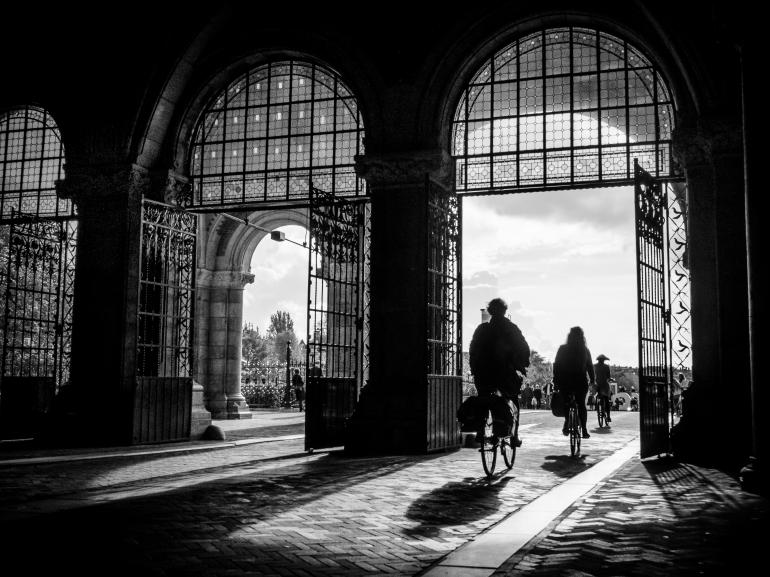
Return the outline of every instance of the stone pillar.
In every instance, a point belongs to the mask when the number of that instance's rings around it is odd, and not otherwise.
[[[426,286],[428,259],[426,241],[427,203],[427,183],[429,178],[446,180],[451,172],[451,160],[447,154],[437,151],[421,152],[401,155],[370,155],[357,158],[357,172],[368,181],[372,202],[371,227],[371,289],[370,376],[368,385],[362,389],[358,405],[348,424],[345,446],[350,453],[424,453],[427,449],[427,397]]]
[[[243,293],[245,285],[254,281],[254,275],[238,271],[211,271],[203,269],[198,271],[197,279],[199,292],[198,303],[201,308],[196,318],[200,319],[208,329],[205,334],[199,330],[198,335],[206,340],[200,342],[199,354],[206,357],[205,367],[199,376],[205,391],[206,404],[214,419],[247,419],[252,417],[247,403],[241,392],[241,353],[243,314]]]
[[[57,191],[62,197],[74,200],[78,213],[78,247],[74,290],[71,376],[73,406],[69,409],[76,417],[73,433],[83,442],[105,444],[129,444],[132,438],[136,353],[136,325],[140,244],[141,198],[148,191],[149,179],[146,171],[135,165],[89,166],[68,165],[66,179],[57,182]]]
[[[762,425],[763,413],[767,396],[767,385],[764,381],[764,353],[767,349],[767,316],[768,268],[762,251],[764,234],[763,221],[765,212],[761,203],[766,195],[759,171],[761,160],[760,152],[763,148],[760,140],[765,137],[762,128],[760,96],[765,74],[764,70],[760,70],[760,51],[756,48],[760,37],[753,37],[741,50],[741,67],[742,71],[744,174],[745,187],[747,260],[749,289],[748,296],[751,363],[753,451],[749,461],[740,473],[741,484],[748,490],[757,491],[767,487],[767,470],[768,428]]]
[[[751,407],[749,357],[744,200],[740,126],[733,118],[707,117],[679,127],[675,141],[677,154],[684,166],[687,178],[689,205],[689,238],[692,287],[693,374],[694,388],[687,396],[684,425],[701,431],[712,430],[713,422],[722,422],[721,411],[727,398],[736,417],[730,427],[722,427],[717,439],[722,439],[723,446],[709,451],[722,464],[734,468],[747,458],[751,445]]]

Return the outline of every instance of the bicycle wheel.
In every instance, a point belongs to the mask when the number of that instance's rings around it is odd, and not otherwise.
[[[575,456],[580,454],[581,435],[578,416],[576,407],[572,406],[569,410],[569,431],[571,455]]]
[[[512,468],[515,461],[517,448],[514,444],[514,436],[510,436],[500,440],[500,450],[505,464],[508,470]],[[512,430],[515,436],[518,429],[518,412],[514,404],[514,412],[515,418]]]
[[[497,454],[497,443],[493,443],[492,428],[492,424],[493,424],[491,412],[488,412],[486,420],[483,427],[483,440],[480,449],[482,464],[485,472],[488,477],[492,476],[495,470]]]
[[[513,466],[516,455],[516,448],[513,444],[513,440],[512,437],[507,437],[500,440],[500,451],[503,457],[504,462],[506,466],[509,471]]]
[[[597,416],[600,429],[601,428],[605,427],[606,421],[606,416],[603,405],[601,402],[597,405]]]

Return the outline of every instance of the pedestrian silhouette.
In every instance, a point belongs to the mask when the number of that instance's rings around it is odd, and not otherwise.
[[[305,395],[304,382],[302,378],[298,369],[294,369],[294,373],[292,377],[292,384],[298,404],[300,413],[303,411],[303,406]]]

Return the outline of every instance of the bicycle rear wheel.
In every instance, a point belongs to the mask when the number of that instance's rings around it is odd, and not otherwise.
[[[572,406],[569,410],[569,432],[571,456],[576,456],[580,454],[581,435],[578,416],[576,407]]]
[[[601,428],[605,427],[606,421],[606,416],[602,402],[600,402],[597,406],[597,416],[600,429]]]
[[[493,422],[491,412],[488,411],[486,419],[483,428],[483,438],[480,449],[482,464],[485,472],[488,477],[492,476],[495,470],[497,454],[497,443],[493,443]]]

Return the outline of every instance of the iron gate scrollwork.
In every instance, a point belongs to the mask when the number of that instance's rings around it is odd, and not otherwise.
[[[685,369],[691,354],[690,315],[690,282],[687,258],[687,210],[684,184],[655,179],[635,162],[636,238],[638,292],[640,428],[642,458],[670,452],[670,433],[674,418],[671,392],[674,361],[679,370]]]
[[[460,446],[460,432],[455,418],[462,399],[461,322],[461,203],[456,193],[443,190],[433,182],[428,181],[428,206],[427,215],[428,221],[426,243],[428,250],[427,291],[426,300],[427,304],[428,390],[428,451]]]
[[[671,380],[673,384],[675,376],[673,372],[683,372],[691,370],[692,352],[689,257],[688,248],[688,231],[686,185],[682,182],[667,182],[668,212],[667,225],[668,229],[669,295],[670,321]],[[681,409],[676,399],[672,398],[671,406],[672,420],[678,418]]]
[[[4,227],[6,245],[2,247],[6,263],[1,287],[4,294],[2,336],[2,395],[0,403],[0,422],[4,436],[15,436],[34,433],[43,414],[48,410],[57,390],[69,380],[71,351],[72,311],[76,248],[77,222],[73,219],[45,219],[14,212],[9,225]]]
[[[136,369],[137,380],[134,403],[134,442],[140,443],[189,438],[191,420],[193,321],[195,289],[197,215],[157,202],[144,199],[142,207],[141,246],[137,320]]]
[[[366,347],[363,342],[365,325],[364,314],[365,304],[364,289],[366,261],[363,257],[367,240],[367,216],[369,212],[364,202],[338,198],[333,194],[311,187],[309,264],[308,275],[308,320],[306,425],[305,444],[307,450],[342,445],[344,441],[345,422],[352,415],[362,383]]]

